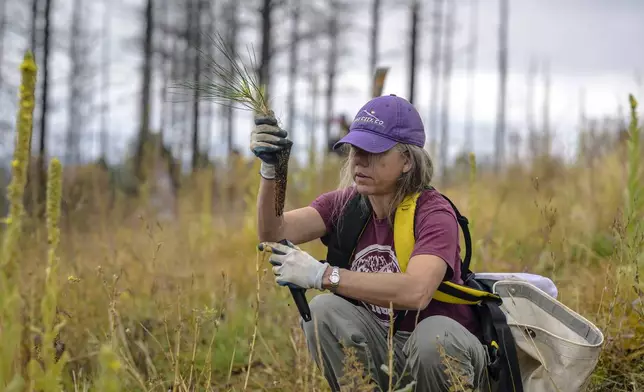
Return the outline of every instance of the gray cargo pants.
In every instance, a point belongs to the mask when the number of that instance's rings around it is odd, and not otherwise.
[[[416,383],[414,391],[423,392],[435,392],[450,391],[450,386],[456,386],[455,391],[488,391],[486,368],[488,361],[487,353],[480,341],[458,322],[443,316],[433,316],[420,321],[413,333],[399,331],[394,337],[394,362],[393,390],[401,389],[414,379]],[[387,391],[389,386],[389,376],[381,369],[381,365],[388,365],[388,329],[379,324],[367,309],[356,306],[342,298],[332,294],[321,294],[311,299],[310,306],[313,319],[306,323],[301,320],[309,351],[319,367],[322,366],[324,375],[333,391],[340,391],[339,381],[344,375],[344,357],[343,344],[356,349],[356,353],[372,380],[380,387],[376,390]],[[444,352],[448,357],[449,367],[445,365],[445,359],[440,356],[439,347],[444,348]]]

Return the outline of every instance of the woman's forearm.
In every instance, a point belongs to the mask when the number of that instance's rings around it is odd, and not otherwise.
[[[431,296],[425,291],[424,286],[417,282],[417,278],[405,273],[375,273],[355,272],[341,268],[340,273],[340,284],[336,292],[341,295],[375,305],[389,308],[392,305],[394,309],[413,310],[422,309],[426,307]],[[323,277],[323,289],[329,289],[331,285],[329,279],[332,269],[328,268]]]
[[[270,241],[275,242],[279,241],[283,239],[283,216],[277,217],[275,211],[275,194],[276,180],[268,180],[262,177],[260,180],[257,202],[258,224],[258,236],[260,242]]]

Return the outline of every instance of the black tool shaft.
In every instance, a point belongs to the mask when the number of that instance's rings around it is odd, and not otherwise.
[[[307,300],[305,296],[305,291],[302,289],[293,288],[289,288],[291,292],[292,296],[300,314],[304,321],[307,322],[311,320],[311,314],[309,306]]]
[[[305,290],[300,288],[295,288],[289,287],[291,294],[301,316],[305,322],[311,321],[311,313],[310,308],[305,295]],[[288,240],[284,239],[278,242],[282,244],[288,246]]]

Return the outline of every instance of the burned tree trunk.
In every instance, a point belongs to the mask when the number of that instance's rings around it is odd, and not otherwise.
[[[209,102],[205,102],[205,108],[203,116],[207,124],[204,136],[204,143],[206,147],[202,153],[205,160],[208,161],[211,150],[212,142],[212,135],[214,120],[214,111],[213,104]],[[209,36],[214,36],[216,27],[216,0],[207,0],[206,22],[206,30]],[[205,51],[211,59],[214,54],[214,50],[213,45],[207,45]],[[168,12],[168,22],[172,22],[172,16],[170,12]]]
[[[543,66],[544,88],[544,92],[542,104],[542,112],[543,132],[542,145],[540,153],[542,157],[549,158],[552,151],[552,137],[550,121],[550,89],[551,87],[549,63],[545,60]]]
[[[40,0],[32,0],[31,5],[31,22],[30,43],[31,41],[30,48],[35,58],[36,56],[36,51],[38,47],[39,42],[38,41],[38,30],[39,10]],[[6,0],[2,0],[3,2],[3,8],[6,9]],[[3,16],[4,18],[4,11]]]
[[[80,102],[81,64],[81,50],[79,42],[81,38],[81,18],[82,14],[81,5],[81,0],[73,0],[72,5],[72,13],[70,33],[69,37],[70,41],[69,47],[70,71],[68,75],[68,83],[70,90],[68,97],[68,126],[65,145],[66,151],[65,157],[68,165],[77,163],[80,153],[78,144],[81,113],[79,109]]]
[[[102,102],[101,116],[100,151],[101,160],[105,163],[107,162],[108,148],[109,141],[108,136],[110,105],[110,48],[110,40],[111,28],[110,30],[111,18],[112,0],[104,0],[103,4],[104,8],[102,39],[102,51],[101,72],[102,84],[101,88]]]
[[[464,141],[464,150],[467,152],[471,152],[473,148],[473,119],[475,87],[475,75],[477,54],[478,20],[478,0],[471,0],[470,9],[470,19],[469,26],[470,32],[468,54],[468,61],[467,65],[468,71],[468,92],[466,98],[465,118]]]
[[[417,52],[418,39],[417,34],[417,30],[419,15],[419,11],[420,5],[418,0],[413,0],[411,7],[410,39],[409,56],[409,102],[413,104],[415,99],[415,80],[416,74]]]
[[[200,159],[199,140],[200,121],[199,114],[200,104],[199,93],[199,89],[194,89],[192,117],[192,169],[193,173],[197,171]],[[203,0],[194,0],[195,3],[192,8],[191,23],[191,40],[196,48],[201,48],[201,25],[203,5]],[[193,57],[194,66],[193,71],[193,82],[196,84],[200,83],[201,77],[201,62],[199,50],[193,49],[194,56]]]
[[[43,76],[41,104],[40,133],[40,140],[38,160],[38,179],[37,183],[38,191],[37,193],[39,202],[45,199],[45,195],[46,152],[47,138],[47,121],[49,102],[49,86],[50,78],[49,73],[51,42],[51,20],[52,4],[53,0],[45,0],[44,18],[43,47],[43,59],[42,57]]]
[[[536,61],[532,59],[529,66],[526,83],[527,83],[526,90],[526,125],[528,133],[528,150],[530,154],[530,158],[534,161],[539,154],[538,142],[535,119],[534,107],[535,85],[535,81],[537,70]]]
[[[504,162],[505,154],[506,115],[506,96],[507,80],[508,36],[507,32],[508,28],[508,14],[509,0],[500,0],[500,15],[498,35],[499,48],[498,49],[499,85],[497,108],[496,129],[495,136],[495,153],[494,166],[495,172],[499,172]]]
[[[372,11],[371,9],[372,20],[370,40],[370,76],[374,76],[377,65],[379,56],[379,47],[378,43],[380,27],[380,16],[381,0],[372,0]]]
[[[440,147],[440,170],[442,174],[442,182],[445,183],[449,180],[448,171],[448,155],[449,137],[450,115],[451,70],[452,71],[453,42],[455,18],[455,2],[449,0],[446,12],[445,39],[443,53],[443,72],[442,105],[442,127]]]
[[[327,35],[328,33],[329,47],[327,56],[327,74],[326,97],[325,135],[325,141],[328,146],[328,152],[331,148],[330,144],[331,140],[331,124],[332,124],[334,108],[333,101],[335,89],[335,85],[336,73],[337,75],[339,45],[338,38],[338,11],[339,5],[337,1],[331,1],[330,3],[331,8],[329,14]]]
[[[270,70],[272,50],[272,21],[271,16],[275,1],[271,0],[263,0],[263,5],[260,12],[261,22],[261,60],[259,70],[259,84],[266,87],[266,96],[269,97],[270,85]]]
[[[299,38],[300,8],[300,0],[293,0],[292,9],[292,16],[291,20],[292,26],[290,41],[291,40],[289,56],[289,78],[287,104],[288,110],[288,118],[287,129],[290,134],[291,139],[292,138],[294,127],[294,119],[296,112],[295,93],[297,82]]]
[[[443,14],[444,0],[434,0],[433,4],[432,19],[431,23],[432,29],[431,67],[430,103],[429,101],[430,110],[428,127],[430,135],[429,136],[431,148],[431,152],[434,156],[438,137],[438,123],[439,117],[438,112],[439,104],[440,78],[441,67],[442,49],[441,44],[442,40],[443,20]]]
[[[229,0],[226,6],[226,20],[228,24],[227,30],[228,32],[226,39],[227,49],[232,56],[237,56],[237,42],[239,30],[239,9],[237,0]],[[233,136],[234,134],[234,111],[232,105],[230,105],[225,108],[226,123],[227,151],[227,157],[232,157],[234,148]]]
[[[151,89],[152,65],[152,47],[154,26],[153,13],[153,0],[147,0],[145,11],[145,34],[143,56],[143,73],[141,89],[140,112],[140,122],[138,136],[136,156],[134,158],[135,169],[135,174],[139,182],[144,181],[145,177],[143,168],[144,162],[144,151],[146,143],[148,139],[150,123]]]
[[[6,21],[6,13],[7,5],[6,7],[7,0],[0,0],[0,70],[3,62],[4,38],[5,29]],[[0,88],[2,85],[2,77],[0,71]],[[36,0],[31,0],[34,1]]]

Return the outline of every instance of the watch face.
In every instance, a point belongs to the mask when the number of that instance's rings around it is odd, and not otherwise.
[[[330,277],[330,282],[333,283],[338,283],[339,281],[339,275],[334,275],[333,273]]]

